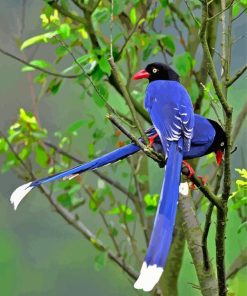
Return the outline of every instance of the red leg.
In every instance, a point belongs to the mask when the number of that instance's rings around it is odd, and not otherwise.
[[[185,161],[182,162],[185,167],[189,170],[189,173],[188,178],[191,178],[195,173],[195,172],[191,165]]]
[[[154,134],[154,135],[149,137],[148,140],[149,138],[149,147],[153,147],[152,146],[155,140],[158,136],[158,133]]]

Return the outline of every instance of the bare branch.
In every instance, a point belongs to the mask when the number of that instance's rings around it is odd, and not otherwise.
[[[205,269],[208,269],[209,267],[209,258],[207,244],[207,240],[211,224],[211,216],[213,212],[214,207],[214,203],[210,203],[206,214],[204,228],[202,236],[202,242],[203,260]],[[216,177],[216,181],[214,189],[214,193],[216,196],[219,190],[222,177],[223,173],[223,167],[221,164],[220,168],[217,173]]]
[[[176,14],[179,19],[184,25],[188,30],[190,28],[190,24],[187,20],[184,15],[173,2],[169,1],[169,7],[171,10],[172,11]]]
[[[190,178],[190,181],[194,183],[200,191],[204,194],[207,199],[215,205],[218,209],[222,209],[222,204],[220,199],[212,192],[211,191],[208,187],[209,186],[203,185],[203,184],[201,179],[194,175],[193,174]],[[189,171],[187,167],[185,166],[183,166],[181,171],[183,175],[187,176],[189,175]]]
[[[78,23],[82,24],[86,26],[86,21],[83,17],[76,15],[72,13],[68,10],[58,4],[57,1],[49,1],[48,4],[55,9],[57,9],[61,14],[70,18],[76,22],[77,23]]]
[[[1,48],[0,47],[0,52],[7,56],[11,57],[11,58],[16,60],[23,64],[24,64],[32,68],[40,71],[46,74],[51,75],[57,77],[69,79],[73,79],[77,78],[82,75],[81,74],[71,75],[65,75],[58,73],[52,72],[43,68],[41,68],[38,66],[32,64],[10,53],[6,51]]]
[[[229,279],[233,278],[240,270],[246,266],[247,266],[247,247],[240,252],[240,253],[235,259],[230,266],[227,272],[226,278]]]
[[[200,283],[200,286],[202,295],[207,296],[218,295],[217,283],[216,278],[214,274],[214,271],[210,262],[207,270],[205,270],[203,264],[200,263],[203,261],[203,254],[201,244],[202,238],[202,234],[199,222],[197,218],[196,213],[193,202],[190,196],[181,192],[180,191],[179,202],[179,207],[181,208],[183,220],[184,220],[183,227],[186,237],[188,243],[188,247],[196,270],[198,279]]]
[[[78,220],[78,215],[74,215],[74,214],[70,212],[59,204],[56,201],[47,191],[44,186],[40,185],[38,188],[46,197],[51,204],[55,209],[59,215],[63,217],[66,221],[83,235],[92,245],[98,249],[107,253],[108,257],[112,260],[124,270],[132,279],[136,280],[138,276],[136,272],[129,266],[126,265],[123,260],[113,253],[112,251],[105,247],[103,243],[99,240],[97,238],[82,222],[83,221]],[[35,181],[36,177],[19,156],[5,135],[0,131],[0,135],[4,138],[10,149],[26,171],[29,173],[30,177]]]
[[[212,20],[220,15],[226,11],[230,8],[231,8],[231,7],[233,4],[235,0],[231,0],[230,2],[226,7],[216,14],[214,16],[207,18],[207,21],[212,21]]]
[[[199,21],[198,21],[194,15],[192,10],[189,5],[187,0],[184,0],[184,2],[185,2],[188,9],[190,13],[190,14],[192,17],[195,23],[200,26],[201,25]]]
[[[234,18],[233,17],[232,22],[234,22],[235,21],[245,13],[247,9],[247,7],[245,8],[244,8],[242,12]]]
[[[238,115],[236,121],[232,134],[232,139],[233,143],[234,143],[239,133],[245,119],[246,119],[247,115],[247,103],[246,101],[242,109]]]
[[[130,139],[139,147],[140,147],[143,152],[149,157],[160,164],[165,162],[163,155],[161,155],[156,152],[152,150],[147,146],[143,144],[143,143],[127,130],[126,131],[125,127],[118,123],[114,117],[110,115],[108,115],[107,118],[120,130]]]
[[[208,68],[209,73],[211,78],[217,95],[220,101],[225,112],[228,116],[231,116],[232,112],[232,107],[230,107],[223,93],[221,86],[220,86],[216,71],[212,57],[208,46],[206,33],[207,25],[208,8],[206,3],[204,1],[203,3],[202,16],[202,20],[200,33],[200,37],[202,45],[206,60]]]
[[[139,121],[137,117],[136,111],[131,98],[128,92],[121,79],[117,70],[117,67],[115,63],[113,58],[110,58],[109,61],[112,69],[112,73],[122,92],[124,98],[129,107],[134,123],[136,126],[140,134],[144,141],[144,143],[148,143],[148,140],[146,135],[143,131]]]
[[[226,86],[229,87],[242,76],[247,69],[247,65],[245,65],[242,69],[237,72],[234,77],[229,79],[227,82]]]

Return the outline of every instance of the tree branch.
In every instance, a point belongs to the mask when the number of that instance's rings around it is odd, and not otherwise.
[[[83,221],[78,220],[78,215],[75,215],[64,208],[59,204],[56,201],[48,192],[42,184],[37,188],[43,193],[59,215],[63,217],[66,221],[83,235],[92,245],[98,249],[107,253],[108,257],[123,269],[132,279],[137,280],[138,275],[131,267],[126,265],[122,259],[121,259],[110,250],[105,247],[103,243],[99,240],[97,238],[82,222]],[[33,180],[37,179],[33,173],[19,156],[5,135],[0,131],[0,135],[4,138],[10,149],[23,167],[27,172]]]
[[[238,115],[236,121],[232,134],[232,139],[233,143],[235,142],[238,135],[245,119],[246,119],[247,115],[247,101],[246,101],[242,109]]]
[[[121,192],[127,196],[129,196],[132,201],[134,199],[134,195],[130,192],[124,187],[123,187],[121,183],[118,182],[113,180],[105,174],[101,173],[100,172],[96,170],[92,170],[91,172],[96,175],[109,184],[114,187]],[[81,164],[86,163],[76,157],[58,147],[50,142],[44,141],[44,144],[47,146],[52,148],[57,152],[62,155],[63,155],[76,162],[79,164]]]
[[[218,209],[222,209],[222,204],[220,199],[213,193],[211,191],[208,187],[209,186],[203,185],[203,184],[200,178],[199,178],[194,175],[190,177],[190,181],[192,181],[197,187],[205,196],[208,200],[214,204]],[[189,175],[189,171],[187,167],[182,167],[182,173],[183,175],[187,176]]]
[[[229,87],[242,76],[247,69],[247,65],[245,65],[242,69],[237,72],[234,77],[231,78],[227,81],[226,86]]]
[[[149,142],[148,141],[146,134],[143,131],[139,121],[137,117],[136,111],[131,98],[118,73],[116,65],[112,56],[109,60],[112,70],[112,73],[122,92],[126,102],[129,107],[134,123],[136,126],[140,134],[143,139],[145,144]]]
[[[229,279],[233,278],[240,270],[246,266],[247,266],[247,246],[246,248],[241,251],[241,252],[235,259],[230,266],[227,272],[226,278]]]
[[[80,16],[78,16],[72,13],[68,10],[58,4],[57,1],[49,1],[48,3],[52,8],[56,9],[63,15],[70,18],[77,23],[82,24],[85,26],[86,26],[86,22],[84,18]]]
[[[222,14],[230,8],[233,4],[235,0],[231,0],[230,2],[226,7],[216,14],[214,16],[207,18],[207,21],[211,21],[215,18]]]
[[[226,114],[226,115],[231,116],[232,114],[232,107],[229,106],[221,88],[217,75],[213,60],[208,46],[206,33],[207,29],[207,23],[208,9],[206,1],[202,3],[202,20],[200,33],[200,37],[202,45],[206,60],[208,68],[209,73],[217,95]]]
[[[178,19],[182,22],[184,26],[188,29],[190,28],[190,24],[187,20],[184,15],[178,8],[175,4],[169,1],[169,7],[171,10],[172,11],[177,15]]]
[[[183,227],[188,244],[188,246],[196,271],[197,275],[200,285],[201,292],[203,296],[208,296],[217,295],[218,291],[217,287],[217,283],[211,263],[209,261],[209,266],[206,271],[202,263],[203,261],[203,254],[201,244],[202,238],[202,234],[199,222],[197,218],[196,213],[193,202],[191,198],[188,194],[184,193],[180,190],[179,203],[179,207],[181,208],[183,220],[184,220]]]
[[[58,73],[52,72],[43,68],[41,68],[38,66],[31,64],[28,62],[6,51],[1,48],[0,47],[0,52],[7,56],[8,56],[15,60],[32,68],[40,71],[46,74],[51,75],[57,77],[69,79],[79,78],[78,77],[82,75],[81,74],[71,75],[65,75]]]
[[[165,161],[163,155],[160,154],[152,150],[147,146],[145,145],[138,139],[127,130],[126,131],[125,127],[118,123],[115,118],[111,115],[108,115],[107,118],[120,130],[132,141],[139,147],[140,147],[143,152],[149,157],[160,164],[163,164]]]

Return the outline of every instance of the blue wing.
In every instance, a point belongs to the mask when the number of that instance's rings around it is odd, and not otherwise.
[[[145,107],[148,111],[155,127],[161,139],[162,144],[165,151],[168,152],[171,141],[177,141],[183,136],[183,147],[179,147],[186,151],[190,151],[190,145],[193,134],[194,120],[194,116],[193,107],[189,95],[183,86],[179,83],[175,81],[167,81],[160,80],[149,83],[147,90],[145,101]]]

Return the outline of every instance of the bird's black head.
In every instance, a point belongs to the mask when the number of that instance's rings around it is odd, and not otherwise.
[[[147,65],[145,69],[140,71],[134,75],[133,79],[135,80],[139,79],[146,78],[151,82],[157,80],[171,80],[180,82],[179,81],[179,75],[169,66],[165,64],[156,62],[148,65]]]

